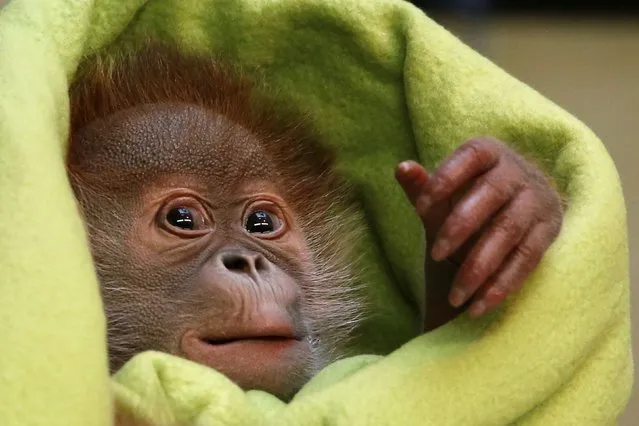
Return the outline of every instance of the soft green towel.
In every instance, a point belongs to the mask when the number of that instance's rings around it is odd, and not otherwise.
[[[124,404],[159,421],[175,419],[203,426],[272,424],[281,425],[611,425],[626,403],[632,382],[629,322],[627,241],[624,203],[616,170],[600,141],[580,122],[466,47],[408,3],[386,0],[13,0],[0,11],[0,417],[1,425],[89,426],[110,424],[112,389]],[[462,318],[430,334],[415,338],[388,356],[362,356],[339,362],[321,373],[288,405],[260,392],[243,392],[218,373],[170,356],[150,353],[137,357],[111,383],[107,374],[104,322],[97,285],[82,226],[65,173],[63,160],[68,133],[68,86],[83,55],[112,44],[134,42],[150,35],[169,39],[186,48],[210,51],[264,76],[281,91],[282,97],[311,111],[328,144],[339,148],[342,170],[355,183],[370,232],[362,248],[375,315],[365,326],[359,344],[363,353],[385,354],[414,337],[423,295],[422,268],[423,247],[419,223],[392,176],[397,161],[414,157],[430,168],[469,136],[491,133],[537,159],[556,179],[569,202],[562,234],[519,296],[498,314],[479,322]]]

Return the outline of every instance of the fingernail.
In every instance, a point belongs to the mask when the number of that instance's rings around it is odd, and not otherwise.
[[[471,306],[470,311],[471,316],[476,317],[483,315],[486,310],[486,306],[485,302],[481,301],[476,302]]]
[[[403,172],[407,172],[410,168],[410,162],[408,161],[403,161],[397,167],[399,171]]]
[[[449,301],[452,306],[456,308],[460,306],[465,302],[467,297],[465,292],[464,291],[457,288],[453,288],[451,291],[449,298]]]
[[[440,261],[447,257],[449,253],[450,247],[450,243],[445,239],[439,239],[435,244],[433,248],[431,253],[432,257],[435,261]]]

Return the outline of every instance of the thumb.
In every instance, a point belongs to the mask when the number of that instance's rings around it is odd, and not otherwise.
[[[421,219],[427,214],[427,211],[430,206],[428,194],[428,184],[430,181],[430,176],[423,166],[413,160],[409,160],[400,163],[396,168],[395,173],[395,177],[408,199],[416,210]]]

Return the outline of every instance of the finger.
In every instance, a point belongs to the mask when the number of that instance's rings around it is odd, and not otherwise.
[[[494,276],[487,285],[485,293],[472,304],[469,310],[470,315],[474,317],[480,316],[495,309],[507,296],[520,288],[524,282],[540,262],[545,252],[554,239],[552,224],[548,222],[544,222],[535,226],[519,245],[513,250],[505,264]]]
[[[426,195],[425,190],[426,185],[429,181],[429,175],[425,168],[415,161],[403,161],[398,165],[395,171],[395,175],[396,179],[404,191],[407,197],[416,210],[418,215],[423,219],[427,213],[428,206],[423,203],[423,197]]]
[[[427,243],[427,249],[432,248],[436,239],[438,230],[450,214],[453,204],[448,200],[429,206],[427,212],[422,218],[422,222],[426,231]],[[428,253],[425,254],[428,258]]]
[[[478,318],[492,311],[495,308],[488,309],[489,303],[488,298],[492,304],[491,306],[497,307],[506,300],[508,293],[504,292],[497,293],[488,291],[494,288],[488,284],[484,284],[477,292],[469,306],[468,311],[471,318]]]
[[[418,163],[411,160],[410,160],[399,163],[395,170],[395,177],[405,192],[412,204],[415,201],[419,195],[423,190],[424,186],[428,179],[428,174],[424,168]]]
[[[452,211],[439,230],[432,252],[433,259],[439,261],[451,255],[474,234],[484,227],[487,221],[513,197],[520,186],[521,174],[519,170],[515,168],[510,169],[506,163],[493,170],[480,179],[476,185],[456,204]]]
[[[480,237],[461,265],[455,277],[449,297],[451,305],[458,307],[467,301],[494,274],[507,259],[509,255],[528,233],[535,222],[534,207],[534,194],[528,190],[521,193],[501,211],[491,224],[482,232]]]
[[[472,139],[464,144],[445,160],[431,177],[431,180],[429,184],[430,202],[435,203],[450,196],[471,179],[489,170],[497,164],[502,147],[499,143],[490,139]]]

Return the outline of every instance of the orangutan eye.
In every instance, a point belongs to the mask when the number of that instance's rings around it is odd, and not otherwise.
[[[245,229],[250,233],[256,233],[263,234],[272,233],[278,230],[282,225],[280,220],[275,214],[262,210],[256,210],[247,217],[245,225]]]
[[[156,217],[156,222],[159,227],[178,237],[189,238],[203,236],[213,229],[212,217],[208,215],[206,210],[203,204],[193,197],[181,197],[169,201],[158,213]]]
[[[196,214],[193,210],[187,207],[175,207],[168,211],[166,215],[166,220],[168,224],[174,227],[179,228],[185,230],[194,230],[196,226],[195,220]]]

